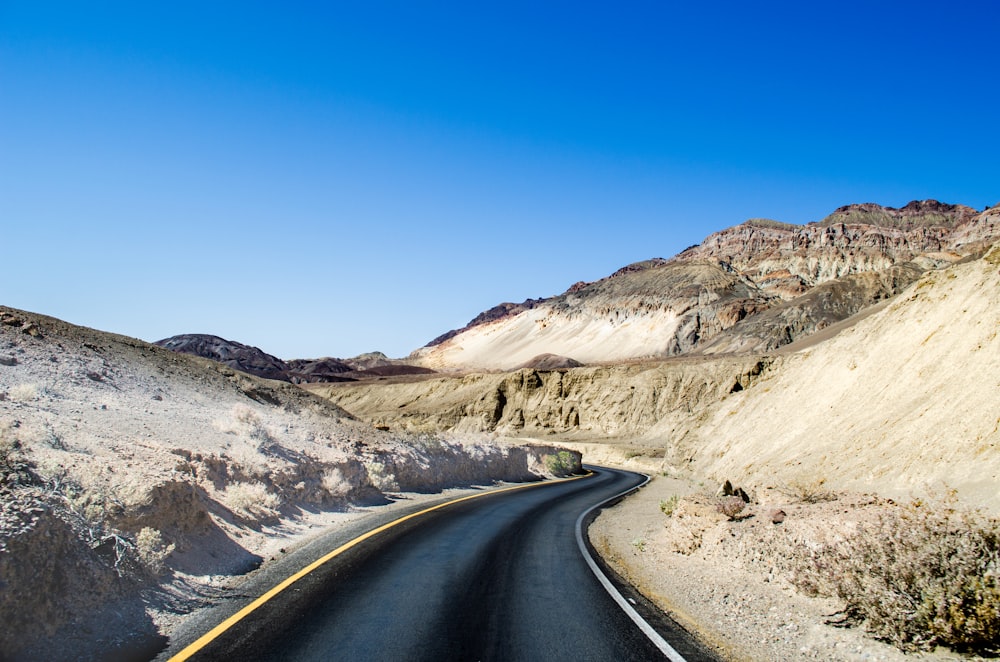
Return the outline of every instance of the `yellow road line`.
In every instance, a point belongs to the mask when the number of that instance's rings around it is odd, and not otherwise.
[[[493,494],[545,485],[558,484],[541,480],[540,482],[514,486],[475,494],[448,501],[402,517],[387,523],[349,541],[290,576],[260,596],[226,619],[173,657],[167,662],[183,662],[190,658],[252,612],[266,603],[291,585],[337,556],[380,533],[404,522],[457,503]],[[589,471],[584,475],[558,482],[566,482],[590,476],[594,473]]]

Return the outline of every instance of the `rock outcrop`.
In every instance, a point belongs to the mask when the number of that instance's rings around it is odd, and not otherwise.
[[[437,377],[416,382],[384,384],[315,384],[306,388],[377,426],[418,431],[496,432],[512,435],[566,434],[581,438],[599,438],[640,435],[667,420],[681,420],[732,393],[748,388],[767,371],[771,359],[745,356],[708,359],[684,359],[654,363],[553,370],[523,369],[507,373],[477,374],[460,377]]]

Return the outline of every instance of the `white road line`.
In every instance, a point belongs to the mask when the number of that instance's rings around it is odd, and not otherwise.
[[[646,475],[646,480],[641,484],[613,496],[593,506],[580,515],[576,522],[576,539],[580,550],[590,568],[599,581],[612,598],[659,650],[672,662],[687,662],[632,606],[629,602],[617,589],[602,571],[588,550],[583,537],[582,527],[584,519],[593,511],[616,499],[645,486],[651,479]]]

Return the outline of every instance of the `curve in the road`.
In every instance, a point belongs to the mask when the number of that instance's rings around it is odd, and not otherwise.
[[[636,661],[666,658],[674,662],[714,659],[626,584],[616,589],[598,566],[584,542],[583,531],[593,510],[633,490],[649,478],[632,473],[600,468],[589,480],[551,481],[486,492],[438,504],[399,518],[358,536],[291,575],[175,655],[171,660],[201,659],[312,660],[594,660]],[[656,626],[650,626],[629,603],[636,604]],[[660,635],[667,631],[672,646]],[[544,490],[526,489],[546,485]]]
[[[488,492],[474,494],[447,501],[398,518],[375,528],[347,542],[293,574],[220,623],[204,635],[172,657],[168,662],[184,662],[195,655],[232,627],[296,582],[342,554],[371,538],[389,529],[432,512],[458,503],[493,494],[535,487],[545,484],[540,482],[512,486]],[[591,476],[592,474],[589,470],[587,474],[564,479],[566,481],[577,480]]]
[[[640,630],[664,655],[671,662],[687,662],[687,660],[660,635],[646,619],[642,617],[617,588],[611,580],[602,570],[591,553],[589,546],[585,541],[583,533],[584,522],[596,511],[623,498],[648,484],[650,479],[647,475],[644,481],[639,485],[631,487],[592,506],[577,518],[575,526],[575,535],[578,546],[588,566],[592,571],[599,582],[620,608],[624,611]]]

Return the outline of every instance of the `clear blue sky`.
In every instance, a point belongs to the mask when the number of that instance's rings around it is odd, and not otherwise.
[[[399,357],[496,303],[559,294],[575,281],[601,278],[629,262],[674,254],[715,231],[757,216],[798,223],[818,220],[842,204],[871,201],[893,206],[928,197],[982,208],[1000,201],[999,5],[994,2],[618,2],[389,3],[59,2],[0,0],[0,303],[150,340],[187,332],[211,333],[254,345],[281,357],[349,356],[376,349]]]

